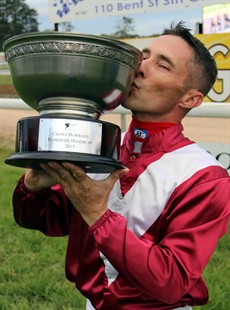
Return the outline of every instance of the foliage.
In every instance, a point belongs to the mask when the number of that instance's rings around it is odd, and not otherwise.
[[[67,32],[71,32],[73,31],[75,27],[69,22],[61,22],[63,23],[59,23],[59,27],[61,31]]]
[[[3,47],[3,42],[8,38],[22,33],[38,31],[38,27],[37,14],[36,10],[30,8],[25,2],[25,0],[0,0],[0,51]]]
[[[123,16],[120,22],[116,25],[117,30],[114,34],[110,35],[116,38],[130,38],[139,37],[139,35],[133,33],[135,29],[134,21],[132,17],[129,17]]]

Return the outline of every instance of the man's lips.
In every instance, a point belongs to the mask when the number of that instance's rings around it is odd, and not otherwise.
[[[134,81],[132,85],[132,88],[137,89],[138,89],[138,87],[135,81]]]

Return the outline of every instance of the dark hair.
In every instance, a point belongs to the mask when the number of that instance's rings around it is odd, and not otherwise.
[[[185,40],[194,51],[194,61],[192,67],[191,76],[188,77],[189,85],[196,88],[200,91],[206,96],[212,87],[216,80],[217,74],[217,68],[216,63],[214,59],[211,55],[208,50],[203,43],[190,33],[191,29],[185,28],[183,20],[178,23],[172,22],[170,28],[164,28],[162,35],[171,35],[178,36]]]

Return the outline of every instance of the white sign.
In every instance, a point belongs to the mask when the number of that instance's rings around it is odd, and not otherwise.
[[[194,7],[202,7],[208,5],[218,4],[229,3],[229,0],[160,0],[49,0],[49,15],[52,22],[57,23],[79,19],[96,18],[100,17],[101,18],[110,16],[121,15],[137,14],[144,13],[155,13],[159,11],[172,10],[186,9],[191,9]]]
[[[103,124],[96,122],[92,122],[80,120],[68,119],[57,119],[41,118],[39,128],[38,151],[56,151],[71,152],[92,154],[97,155],[101,155],[102,125]]]
[[[225,144],[208,142],[198,142],[199,145],[213,155],[228,172],[230,175],[230,146],[229,144]]]

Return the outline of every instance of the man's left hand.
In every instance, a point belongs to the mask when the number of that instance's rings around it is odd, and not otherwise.
[[[71,163],[65,162],[63,163],[50,162],[46,163],[42,163],[41,166],[44,171],[54,178],[57,182],[61,184],[67,196],[73,204],[74,208],[78,211],[89,226],[93,225],[107,210],[107,204],[110,192],[113,188],[115,183],[120,177],[128,172],[127,168],[115,170],[106,178],[103,180],[94,180],[89,177],[81,168]]]

